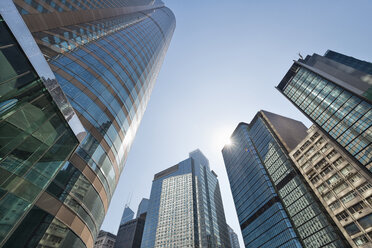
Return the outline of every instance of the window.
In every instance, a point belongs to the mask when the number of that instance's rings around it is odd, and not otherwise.
[[[325,184],[321,184],[317,189],[319,193],[323,193],[326,189],[326,188]]]
[[[336,218],[340,221],[347,218],[348,216],[349,218],[349,213],[348,215],[347,211],[344,211],[336,215]]]
[[[328,193],[323,196],[325,197],[323,197],[326,201],[331,199],[331,197],[332,199],[334,195],[332,194],[334,193],[329,192]]]
[[[361,179],[361,175],[358,173],[356,174],[349,179],[349,181],[353,183],[357,182]]]
[[[361,246],[369,242],[367,238],[363,235],[361,236],[360,236],[354,239],[353,240],[357,246]]]
[[[333,166],[337,166],[340,165],[344,160],[345,162],[344,158],[341,157],[339,158],[336,160],[335,160],[333,164],[335,165]]]
[[[337,153],[335,150],[333,150],[329,153],[328,154],[326,157],[329,159],[333,158]]]
[[[352,172],[353,167],[349,164],[347,164],[347,165],[339,171],[345,176],[347,176],[350,172],[351,170]]]
[[[358,220],[358,223],[365,229],[366,229],[372,226],[372,214],[370,214]]]
[[[349,185],[345,182],[343,182],[343,183],[335,188],[334,187],[334,192],[337,194],[341,192],[343,190],[349,187]]]
[[[362,194],[369,189],[372,188],[372,185],[369,183],[365,183],[363,184],[357,188],[358,192],[361,194]]]
[[[314,141],[318,136],[319,138],[319,133],[316,132],[310,139],[312,141]]]
[[[355,223],[352,223],[350,224],[346,226],[345,225],[345,229],[349,235],[353,235],[359,232],[360,232],[359,228],[357,227]]]
[[[329,185],[336,183],[340,178],[341,177],[337,174],[334,175],[327,180],[326,181],[328,184]]]
[[[347,210],[349,210],[351,214],[353,214],[360,211],[366,207],[366,204],[365,203],[361,201],[362,202],[359,202],[356,204],[352,206]]]
[[[325,144],[321,149],[322,154],[323,153],[329,149],[330,147],[330,145],[329,144]]]
[[[325,170],[324,168],[320,173],[321,176],[325,176],[330,172],[334,170],[329,164],[326,168],[325,166]]]
[[[348,194],[341,198],[341,201],[344,203],[346,203],[354,199],[357,195],[358,194],[354,191],[353,191],[349,193]]]
[[[337,209],[342,205],[340,203],[337,199],[336,201],[329,205],[330,209],[333,211]]]

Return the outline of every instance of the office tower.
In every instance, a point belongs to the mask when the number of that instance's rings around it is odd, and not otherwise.
[[[294,62],[290,69],[276,88],[340,147],[348,154],[362,167],[372,170],[372,146],[371,142],[372,138],[371,134],[372,126],[372,107],[371,103],[372,99],[372,64],[367,62],[363,61],[330,51],[328,51],[325,56],[314,54],[305,58]]]
[[[11,247],[32,247],[48,245],[55,247],[92,247],[101,225],[125,162],[130,147],[147,104],[158,73],[175,27],[175,18],[171,11],[160,1],[145,0],[141,1],[125,0],[88,1],[82,0],[51,1],[35,0],[0,0],[2,52],[9,61],[1,60],[1,70],[10,71],[8,76],[1,76],[1,86],[6,93],[1,100],[2,131],[12,136],[3,141],[13,143],[2,147],[1,168],[9,172],[1,172],[0,221],[0,246]],[[14,124],[13,118],[26,118],[24,124]],[[16,110],[33,114],[19,117]],[[2,215],[5,210],[13,212],[12,217]]]
[[[217,176],[214,172],[209,169],[209,163],[207,158],[199,150],[189,153],[189,158],[167,169],[156,174],[153,181],[151,190],[150,199],[141,246],[142,248],[165,247],[230,247],[230,243],[228,233]]]
[[[336,228],[334,223],[317,199],[310,188],[291,160],[288,154],[306,135],[306,128],[301,122],[265,111],[259,111],[252,120],[250,124],[240,123],[231,136],[232,144],[224,147],[222,152],[243,237],[245,247],[325,247],[348,247],[340,231]]]
[[[127,222],[128,221],[132,220],[134,216],[134,212],[126,205],[123,212],[120,224],[121,225]]]
[[[290,155],[295,164],[315,193],[327,211],[344,235],[349,243],[353,247],[372,247],[372,177],[369,172],[362,169],[337,145],[314,124],[307,132],[307,136],[291,151]]]
[[[146,213],[148,209],[149,199],[143,198],[140,203],[138,207],[136,217],[138,218],[141,214]]]
[[[237,235],[232,228],[228,225],[227,224],[229,234],[230,242],[230,244],[231,248],[240,248],[238,237]]]
[[[140,215],[140,216],[133,220],[130,220],[125,223],[120,225],[117,235],[115,246],[115,248],[140,248],[146,219],[146,213],[144,213]]]
[[[107,232],[101,230],[98,235],[95,242],[94,247],[95,248],[114,248],[116,240],[116,236],[114,234]]]

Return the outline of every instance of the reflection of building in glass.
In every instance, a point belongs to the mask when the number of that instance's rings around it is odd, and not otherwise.
[[[101,230],[98,235],[95,242],[94,247],[95,248],[114,248],[116,243],[116,236],[108,232],[103,231]],[[71,247],[73,247],[72,245]]]
[[[51,82],[55,78],[48,78],[48,82],[42,78],[52,71],[43,72],[39,70],[35,70],[33,62],[38,59],[44,59],[41,53],[34,53],[33,61],[29,60],[26,53],[36,47],[36,43],[27,44],[28,47],[18,41],[1,14],[0,17],[0,143],[0,246],[3,246],[4,242],[15,228],[27,214],[61,167],[65,165],[67,160],[80,142],[69,125],[68,121],[76,117],[70,105],[62,102],[66,100],[63,96],[56,94],[61,89],[56,86],[54,91],[48,91],[46,84]],[[60,237],[64,236],[63,232],[58,232],[58,237],[51,243],[58,244]],[[63,115],[60,108],[66,110]],[[1,2],[0,8],[6,2]]]
[[[346,247],[341,232],[336,228],[334,223],[322,206],[292,162],[288,154],[306,135],[307,128],[300,122],[265,111],[259,111],[250,124],[240,123],[232,135],[232,144],[224,147],[222,151],[241,228],[244,242],[246,247],[282,247],[286,246],[295,247]]]
[[[1,142],[0,179],[0,246],[11,247],[36,247],[53,241],[55,247],[92,247],[121,173],[130,147],[144,112],[175,27],[175,18],[171,11],[159,0],[96,1],[70,0],[62,1],[22,0],[18,1],[0,0],[1,32],[0,44],[1,52],[0,84],[1,90],[0,108]],[[2,215],[11,209],[14,213],[11,218]]]
[[[349,243],[354,247],[372,247],[372,241],[372,177],[368,172],[362,169],[341,149],[317,127],[314,125],[307,131],[307,135],[304,139],[290,154],[292,159],[332,218],[343,233]]]
[[[295,61],[290,69],[279,84],[277,88],[281,92],[316,125],[324,132],[339,146],[354,159],[359,165],[372,171],[372,86],[372,64],[370,63],[330,51],[328,51],[324,57],[316,54],[308,56],[303,60]]]
[[[134,216],[134,212],[126,205],[124,209],[120,223],[120,225],[121,225],[127,222],[128,221],[132,220]]]
[[[230,240],[231,248],[240,248],[238,237],[236,233],[234,231],[230,226],[226,226],[228,227],[229,236]]]
[[[145,248],[158,247],[230,247],[230,243],[222,202],[217,175],[209,169],[209,162],[199,150],[190,153],[190,157],[174,166],[156,174],[153,181],[143,237],[141,247]]]

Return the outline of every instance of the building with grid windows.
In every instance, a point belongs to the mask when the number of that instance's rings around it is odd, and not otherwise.
[[[209,167],[209,163],[206,157],[198,150],[190,153],[189,158],[163,171],[156,174],[153,181],[141,248],[165,247],[207,247],[230,248],[230,243],[217,176]]]
[[[290,69],[276,88],[292,103],[349,155],[354,159],[356,163],[360,166],[372,171],[372,69],[372,63],[358,60],[329,50],[324,56],[314,54],[305,58],[294,62]]]
[[[307,135],[306,128],[301,122],[265,111],[259,111],[252,120],[250,124],[240,123],[231,136],[231,145],[227,145],[223,148],[222,152],[243,237],[245,247],[271,247],[349,247],[343,236],[316,197],[301,174],[291,160],[289,154],[303,139]]]
[[[344,235],[349,243],[353,247],[372,247],[372,179],[371,174],[361,168],[341,149],[326,135],[314,125],[307,132],[307,136],[291,151],[290,156],[327,211]]]
[[[79,0],[53,1],[35,0],[0,0],[1,28],[0,32],[1,66],[0,131],[1,135],[0,162],[0,247],[92,247],[99,230],[125,163],[131,145],[151,94],[158,73],[175,28],[175,16],[160,0],[105,0],[101,1]]]

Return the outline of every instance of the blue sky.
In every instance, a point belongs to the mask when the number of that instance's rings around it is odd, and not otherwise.
[[[324,54],[328,48],[363,60],[372,61],[372,0],[349,1],[344,0],[332,1],[316,0],[310,1],[294,0],[290,1],[206,0],[164,0],[166,5],[176,14],[177,27],[142,122],[137,134],[102,228],[116,234],[124,206],[131,194],[130,205],[135,212],[142,197],[149,197],[154,174],[187,158],[189,152],[198,148],[209,158],[211,168],[218,174],[228,224],[238,233],[243,248],[241,234],[221,153],[222,146],[240,121],[249,122],[258,110],[263,109],[302,121],[309,127],[311,123],[274,88],[280,81],[300,52],[303,56],[315,53]]]

